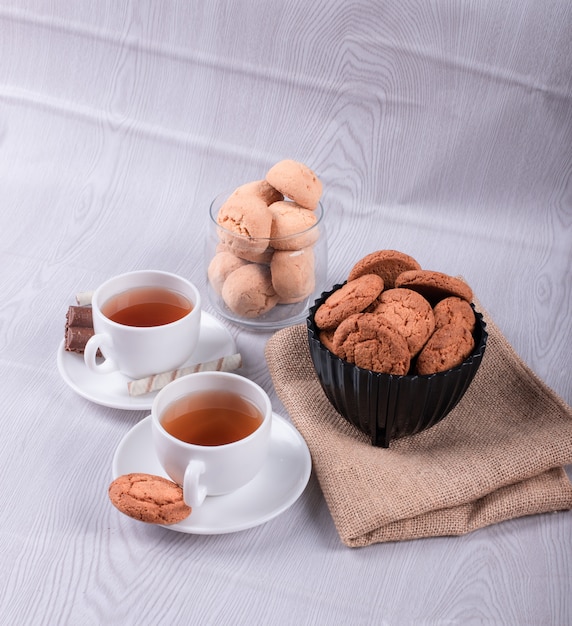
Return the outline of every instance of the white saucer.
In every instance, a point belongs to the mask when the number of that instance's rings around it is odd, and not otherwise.
[[[311,457],[305,441],[293,425],[274,412],[273,417],[269,455],[266,464],[255,478],[239,490],[227,495],[207,497],[202,506],[194,509],[188,518],[179,523],[163,527],[183,533],[212,535],[230,533],[254,527],[270,520],[282,513],[296,501],[305,489],[311,473]],[[128,473],[145,473],[167,477],[155,454],[152,441],[151,416],[147,416],[125,435],[115,452],[112,469],[113,479]]]
[[[66,383],[81,396],[95,403],[112,408],[131,410],[150,410],[157,391],[138,396],[129,396],[127,385],[129,378],[118,372],[107,374],[99,374],[93,373],[85,366],[83,355],[66,351],[63,339],[57,351],[57,364],[59,372]],[[203,311],[201,315],[201,326],[198,345],[191,358],[187,364],[204,362],[236,353],[236,344],[228,329],[219,321],[211,315]]]

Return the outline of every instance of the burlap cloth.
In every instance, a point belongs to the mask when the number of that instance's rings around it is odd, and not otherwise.
[[[434,536],[459,535],[511,518],[572,508],[572,486],[562,466],[572,463],[572,409],[540,380],[519,358],[489,317],[485,315],[489,338],[483,362],[472,384],[459,404],[442,422],[422,433],[391,442],[389,449],[373,448],[368,438],[338,414],[327,399],[314,372],[309,352],[306,325],[293,326],[279,331],[267,341],[266,357],[277,394],[309,447],[315,472],[342,542],[352,548],[376,543]]]

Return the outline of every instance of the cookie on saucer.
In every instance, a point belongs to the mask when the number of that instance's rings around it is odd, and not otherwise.
[[[123,513],[133,518],[147,523],[169,525],[177,523],[188,517],[192,509],[184,502],[182,489],[174,482],[163,477],[142,473],[131,473],[120,476],[111,483],[108,490],[109,499],[115,507]]]

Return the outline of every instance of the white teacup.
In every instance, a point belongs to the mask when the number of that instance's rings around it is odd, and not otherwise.
[[[92,300],[93,323],[95,335],[87,342],[84,353],[85,364],[94,373],[105,374],[118,370],[128,377],[136,379],[178,368],[189,359],[198,344],[201,314],[201,299],[199,291],[192,283],[177,275],[157,270],[143,270],[126,273],[111,278],[95,290]],[[171,301],[159,305],[160,309],[147,310],[145,314],[154,318],[149,320],[125,317],[127,309],[134,301],[136,306],[152,306],[144,302],[146,292],[151,300],[160,296]],[[106,359],[100,364],[96,358],[98,348]],[[158,325],[132,325],[133,320]],[[115,321],[110,318],[120,315],[117,319],[123,321]],[[137,305],[137,299],[143,300]]]
[[[206,496],[216,496],[230,493],[244,486],[254,478],[264,465],[269,450],[272,416],[272,409],[269,397],[261,387],[245,377],[232,373],[215,371],[191,374],[171,382],[158,393],[152,405],[152,428],[154,448],[161,465],[173,481],[182,486],[185,503],[192,507],[198,507],[202,505]],[[226,432],[237,422],[241,423],[246,416],[228,413],[237,407],[241,413],[246,406],[256,424],[249,424],[250,431],[240,439],[241,434]],[[195,443],[182,440],[180,431],[174,436],[173,418],[180,415],[180,420],[187,439],[193,439]],[[214,436],[207,445],[204,438]]]

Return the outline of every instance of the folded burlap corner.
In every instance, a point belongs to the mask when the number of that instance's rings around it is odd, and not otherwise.
[[[265,353],[276,392],[310,449],[315,472],[342,542],[352,548],[376,543],[436,536],[459,535],[511,518],[572,508],[572,486],[562,466],[572,463],[572,409],[540,380],[520,359],[489,317],[485,315],[489,337],[484,359],[471,385],[458,405],[442,422],[422,433],[391,442],[389,449],[374,448],[367,437],[337,413],[326,397],[315,374],[309,352],[306,326],[302,324],[280,330],[268,340]]]

